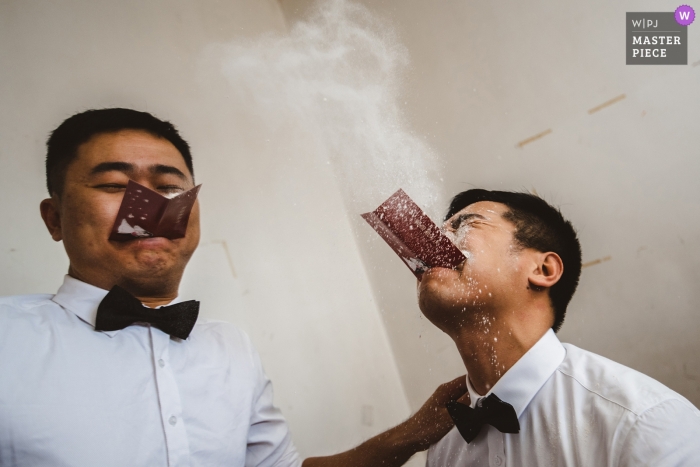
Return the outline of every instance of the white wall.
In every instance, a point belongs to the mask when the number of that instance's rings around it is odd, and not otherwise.
[[[50,131],[69,115],[88,108],[122,106],[144,109],[175,123],[193,148],[197,181],[204,184],[201,193],[203,232],[202,242],[186,273],[181,294],[203,301],[203,315],[237,323],[250,334],[275,385],[276,399],[290,423],[293,437],[303,455],[329,454],[350,447],[409,416],[409,408],[383,326],[329,166],[312,152],[281,158],[276,152],[266,127],[235,99],[208,52],[213,44],[243,39],[271,31],[286,32],[286,25],[278,3],[274,0],[110,2],[55,2],[5,1],[0,4],[0,151],[0,214],[4,221],[0,242],[0,295],[55,291],[68,267],[62,246],[51,241],[39,217],[38,204],[45,196],[43,168],[44,142]],[[284,138],[294,138],[293,134],[276,134]]]

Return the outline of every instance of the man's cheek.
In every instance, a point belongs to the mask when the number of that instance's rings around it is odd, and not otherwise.
[[[96,199],[91,203],[89,216],[90,218],[88,222],[97,230],[98,230],[108,237],[112,229],[121,205],[121,197],[114,197],[110,199]]]
[[[84,225],[102,225],[109,224],[110,229],[116,217],[123,197],[118,194],[112,194],[96,192],[97,193],[90,192],[88,193],[81,193],[81,196],[74,195],[67,200],[74,221]]]

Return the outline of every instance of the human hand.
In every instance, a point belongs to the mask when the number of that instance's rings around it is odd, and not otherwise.
[[[446,408],[446,403],[457,400],[469,405],[469,397],[466,385],[466,376],[462,376],[452,381],[439,386],[424,405],[411,417],[403,423],[374,437],[360,445],[348,451],[333,456],[306,458],[303,463],[303,467],[373,467],[380,465],[387,467],[398,467],[404,465],[415,453],[426,449],[438,441],[450,431],[454,424]]]
[[[469,405],[470,401],[466,383],[466,376],[463,375],[447,383],[442,384],[436,390],[416,413],[400,426],[405,429],[404,433],[411,433],[418,451],[425,450],[445,436],[455,426],[446,408],[447,402],[456,401]]]

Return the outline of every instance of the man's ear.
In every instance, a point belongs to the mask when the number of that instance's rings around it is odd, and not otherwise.
[[[41,200],[40,207],[41,216],[53,240],[58,242],[62,240],[62,236],[60,212],[58,200],[54,197]]]
[[[536,264],[528,276],[529,283],[536,288],[542,289],[551,287],[557,283],[563,274],[564,267],[563,262],[558,254],[551,252],[539,253],[536,257]]]

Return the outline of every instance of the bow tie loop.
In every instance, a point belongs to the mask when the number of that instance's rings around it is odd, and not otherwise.
[[[172,336],[182,339],[187,339],[196,322],[199,310],[199,301],[192,300],[154,309],[144,306],[139,300],[124,289],[115,285],[105,297],[98,307],[95,325],[95,331],[111,331],[120,330],[136,323],[148,323]]]
[[[458,430],[467,443],[473,441],[479,434],[484,424],[489,424],[503,433],[518,433],[520,428],[518,419],[514,408],[509,404],[503,401],[493,393],[487,397],[480,399],[477,403],[476,407],[472,408],[464,404],[455,401],[448,403],[446,407]]]

